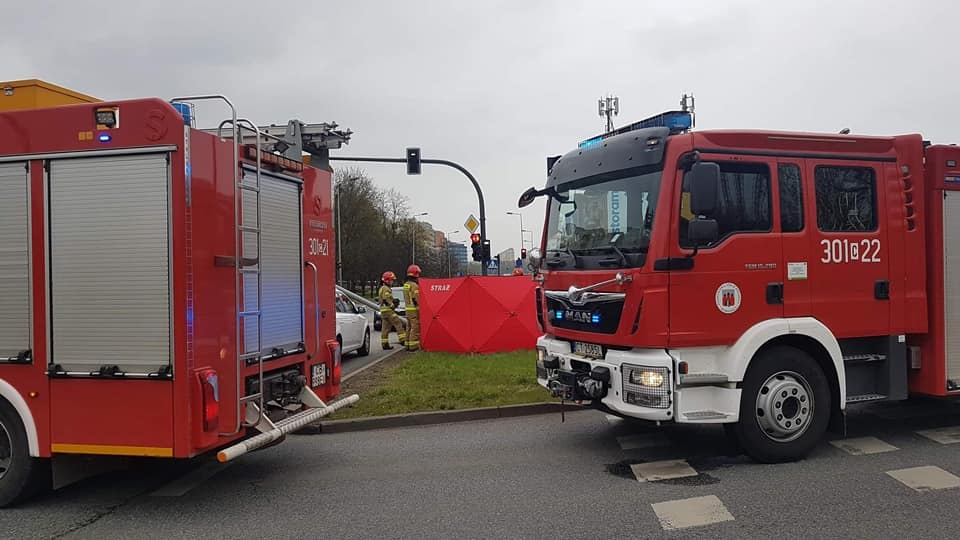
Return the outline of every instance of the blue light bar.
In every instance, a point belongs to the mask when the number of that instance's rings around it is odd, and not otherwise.
[[[591,318],[591,322],[594,324],[599,324],[600,322],[600,315],[598,314],[593,314]]]
[[[670,134],[676,134],[689,130],[692,126],[692,114],[687,111],[668,111],[658,115],[627,125],[617,129],[585,140],[579,143],[578,147],[583,148],[595,145],[605,139],[621,134],[641,129],[656,127],[666,127],[670,129]]]
[[[98,136],[98,140],[103,143],[109,142],[112,140],[112,136],[110,134],[106,133],[100,133]]]

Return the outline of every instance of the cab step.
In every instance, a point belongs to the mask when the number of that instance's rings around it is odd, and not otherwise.
[[[723,420],[731,416],[722,412],[710,410],[705,410],[703,411],[694,411],[683,413],[684,418],[691,421],[696,421],[698,422],[714,420]]]
[[[862,403],[876,401],[882,401],[888,399],[888,395],[878,394],[865,394],[861,395],[848,395],[846,399],[846,403]]]
[[[886,361],[887,357],[885,354],[875,353],[871,353],[867,354],[858,354],[846,355],[842,358],[845,364],[855,364],[877,362],[881,362]]]

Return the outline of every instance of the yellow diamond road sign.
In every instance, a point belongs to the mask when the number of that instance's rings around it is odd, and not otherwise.
[[[474,233],[479,225],[478,220],[471,214],[463,225],[472,233]]]

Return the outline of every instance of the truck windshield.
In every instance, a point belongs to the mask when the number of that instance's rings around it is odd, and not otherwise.
[[[655,210],[663,170],[641,173],[612,178],[608,176],[558,185],[557,192],[567,203],[551,198],[546,245],[548,252],[562,252],[570,255],[575,266],[594,266],[588,261],[577,260],[578,256],[605,256],[602,260],[595,261],[598,267],[621,266],[639,266],[643,264],[650,241]],[[560,262],[558,258],[558,263],[551,266],[571,266]],[[617,263],[609,263],[611,254]]]

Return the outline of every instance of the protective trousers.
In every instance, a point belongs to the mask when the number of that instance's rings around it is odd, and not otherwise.
[[[381,309],[382,328],[381,333],[381,345],[386,347],[389,343],[389,335],[392,330],[396,330],[400,344],[403,345],[407,339],[406,330],[402,320],[393,309]]]
[[[406,346],[408,351],[414,351],[419,350],[420,346],[419,338],[420,336],[420,329],[419,312],[418,308],[408,309],[406,311],[406,316],[408,323],[408,329]]]

